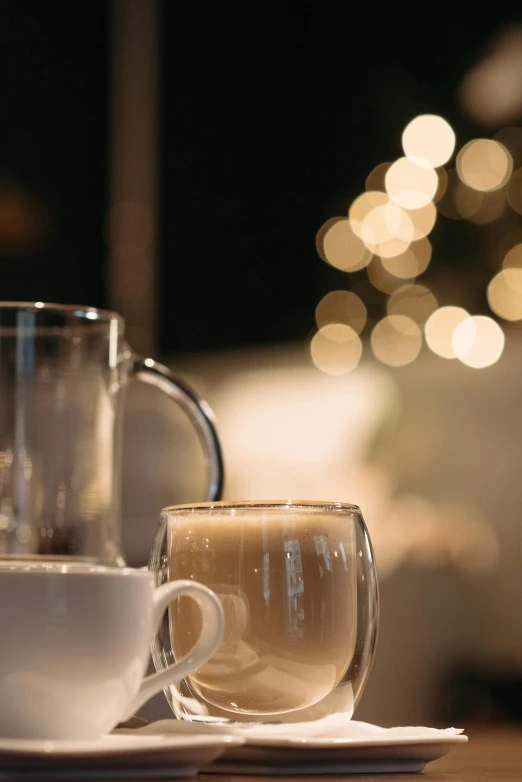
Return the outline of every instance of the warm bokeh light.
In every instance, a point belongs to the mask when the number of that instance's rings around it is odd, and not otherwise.
[[[374,209],[368,214],[361,225],[361,238],[367,247],[372,248],[396,239],[407,244],[411,242],[414,236],[414,224],[407,212],[391,202]]]
[[[322,298],[316,309],[316,322],[319,329],[333,323],[341,323],[352,327],[358,335],[363,329],[366,321],[367,311],[362,299],[354,293],[350,291],[337,290],[329,293]]]
[[[410,214],[396,204],[392,202],[387,194],[381,192],[371,191],[360,196],[352,204],[349,211],[349,219],[352,230],[363,242],[370,253],[384,257],[393,257],[402,253],[407,249],[415,234],[415,228]]]
[[[471,220],[480,210],[484,199],[484,193],[470,187],[461,181],[458,181],[455,185],[453,195],[454,205],[459,218]]]
[[[513,210],[522,215],[522,168],[518,168],[513,174],[507,186],[507,199],[509,204]]]
[[[496,127],[507,122],[518,121],[522,111],[522,29],[520,25],[512,24],[503,25],[501,30],[485,49],[484,56],[465,76],[459,88],[459,96],[464,108],[475,122]]]
[[[489,224],[501,217],[505,209],[506,203],[506,196],[505,189],[501,189],[479,194],[481,197],[481,202],[479,208],[468,218],[470,222],[478,225]]]
[[[504,259],[502,264],[504,269],[513,268],[522,268],[522,244],[519,243],[512,247],[507,253]]]
[[[514,169],[518,169],[522,164],[522,127],[507,126],[496,133],[493,138],[503,144],[512,156],[514,167]]]
[[[488,287],[487,292],[488,303],[493,311],[503,319],[511,321],[522,320],[522,268],[508,268],[499,272],[491,281]]]
[[[406,213],[413,223],[413,235],[411,238],[412,241],[417,241],[427,236],[432,230],[436,221],[437,214],[437,210],[433,202],[429,202],[426,206],[414,211],[410,211]]]
[[[443,167],[436,169],[436,171],[438,178],[438,184],[436,192],[433,198],[433,202],[437,204],[443,197],[446,191],[448,183],[448,175],[446,169]]]
[[[332,226],[336,223],[344,220],[347,218],[339,216],[337,216],[329,219],[321,226],[316,235],[316,249],[321,259],[327,263],[329,262],[324,252],[324,239],[326,235]]]
[[[462,308],[454,306],[446,306],[440,308],[433,312],[426,322],[424,330],[427,344],[430,349],[437,355],[446,359],[455,359],[456,355],[453,346],[453,334],[457,326],[468,317],[467,311]]]
[[[16,255],[39,250],[47,237],[50,224],[50,215],[46,207],[30,193],[17,184],[0,183],[0,251],[8,255]]]
[[[393,293],[396,289],[404,284],[402,279],[388,270],[384,267],[384,260],[379,257],[374,257],[367,268],[368,277],[369,281],[374,288],[383,293],[389,294]]]
[[[456,206],[455,199],[458,186],[462,184],[455,170],[450,168],[445,174],[445,178],[446,186],[443,194],[437,203],[437,210],[446,217],[455,220],[461,220],[463,218]]]
[[[392,258],[382,258],[382,265],[386,271],[402,280],[415,278],[418,273],[418,263],[415,253],[412,251],[410,246],[404,253]]]
[[[371,334],[371,348],[376,358],[389,366],[398,367],[413,362],[420,352],[422,342],[422,334],[417,324],[410,318],[403,315],[391,315],[385,317],[377,323]]]
[[[415,210],[426,206],[434,197],[437,191],[438,183],[438,176],[435,170],[422,160],[418,158],[408,158],[404,157],[394,162],[386,174],[385,179],[386,190],[391,199],[404,209]]]
[[[454,152],[456,140],[454,131],[446,120],[439,116],[427,114],[418,116],[409,123],[403,132],[402,141],[403,148],[406,156],[412,158],[422,158],[434,168],[441,166],[447,162]]]
[[[310,353],[315,367],[330,375],[344,375],[358,366],[362,353],[360,334],[366,325],[368,302],[379,303],[380,292],[388,295],[387,314],[372,330],[370,340],[372,351],[377,359],[390,366],[398,367],[413,362],[421,350],[423,328],[427,345],[436,354],[446,359],[458,359],[470,367],[479,368],[489,366],[498,360],[504,348],[504,334],[497,322],[487,316],[471,316],[461,307],[451,306],[439,307],[436,297],[428,287],[413,281],[426,270],[431,260],[432,247],[428,237],[436,222],[438,212],[457,220],[465,219],[479,225],[493,222],[503,214],[507,203],[522,215],[522,166],[513,175],[513,160],[522,161],[522,128],[506,128],[493,139],[476,139],[466,144],[457,155],[456,169],[443,168],[455,150],[455,135],[450,125],[440,116],[422,115],[409,122],[403,133],[404,157],[377,165],[367,177],[365,190],[350,206],[347,217],[335,217],[327,221],[317,234],[317,251],[324,260],[340,270],[351,272],[367,267],[368,282],[358,282],[364,301],[353,291],[335,290],[324,296],[316,307],[317,332],[310,342]],[[487,293],[490,308],[506,321],[522,320],[522,243],[512,248],[504,258],[503,269],[490,282]]]
[[[407,280],[418,276],[424,272],[428,266],[431,259],[432,249],[430,242],[426,237],[416,242],[413,242],[405,252],[397,256],[390,258],[382,258],[382,264],[385,270],[396,277]]]
[[[437,308],[437,301],[434,295],[426,286],[415,283],[403,285],[396,290],[391,296],[387,303],[387,311],[389,315],[401,315],[406,316],[413,320],[417,324],[424,325],[430,316]]]
[[[362,238],[362,226],[365,220],[372,211],[378,207],[387,205],[390,199],[386,193],[377,191],[370,191],[362,194],[354,200],[349,209],[348,218],[353,232],[360,238]]]
[[[316,367],[327,374],[335,376],[346,374],[354,369],[360,361],[362,350],[362,343],[357,333],[348,325],[338,323],[326,325],[316,333],[311,341],[310,348],[311,357]]]
[[[494,364],[501,356],[504,348],[505,340],[504,334],[501,328],[492,318],[485,316],[469,316],[460,323],[454,330],[452,341],[455,354],[460,361],[472,368],[483,368]]]
[[[385,176],[392,163],[390,162],[385,162],[378,165],[371,171],[366,180],[366,191],[385,191]]]
[[[387,241],[380,244],[374,247],[374,254],[379,256],[382,258],[391,258],[396,257],[406,251],[410,245],[408,241],[396,238],[392,238]]]
[[[343,271],[351,272],[365,267],[371,258],[371,254],[359,238],[352,231],[349,220],[343,218],[328,222],[325,233],[321,228],[317,240],[317,246],[321,256],[333,266]]]
[[[476,190],[484,192],[498,189],[506,184],[512,172],[513,161],[509,152],[500,142],[489,139],[477,139],[469,142],[461,149],[457,157],[457,171],[462,181]]]
[[[461,181],[454,170],[450,170],[448,174],[448,186],[443,198],[437,206],[441,214],[454,220],[466,219],[476,224],[485,224],[493,222],[503,214],[506,202],[505,189],[500,189],[487,192],[482,192],[471,187]]]

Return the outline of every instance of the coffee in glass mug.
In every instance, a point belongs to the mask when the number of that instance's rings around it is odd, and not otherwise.
[[[170,687],[165,693],[176,715],[188,719],[278,721],[315,718],[337,710],[352,712],[370,668],[377,626],[377,588],[370,541],[358,507],[349,505],[305,502],[245,502],[172,507],[164,511],[151,561],[160,583],[174,579],[198,580],[217,593],[225,614],[224,636],[220,645],[211,658],[176,687]],[[182,599],[169,610],[168,620],[153,644],[153,656],[158,668],[185,655],[201,631],[201,619],[190,601]]]

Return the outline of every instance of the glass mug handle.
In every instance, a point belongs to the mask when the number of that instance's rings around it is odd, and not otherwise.
[[[168,368],[149,358],[144,359],[132,353],[131,368],[131,374],[134,378],[157,388],[164,392],[169,398],[180,406],[194,426],[207,457],[209,485],[206,498],[207,501],[219,500],[222,496],[224,480],[224,468],[221,447],[214,423],[214,415],[208,403],[201,397],[182,379],[174,375]]]
[[[137,695],[131,705],[127,707],[125,715],[122,720],[127,720],[158,692],[182,679],[205,663],[217,648],[222,638],[224,626],[224,615],[220,600],[210,589],[199,583],[188,580],[178,580],[166,583],[154,589],[152,593],[153,607],[153,633],[157,632],[166,610],[173,601],[182,596],[187,596],[196,602],[201,612],[202,628],[198,639],[186,655],[163,670],[152,674],[144,678]]]

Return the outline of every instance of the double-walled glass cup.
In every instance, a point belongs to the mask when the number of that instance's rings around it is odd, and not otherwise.
[[[368,676],[374,651],[378,620],[378,590],[372,547],[359,507],[338,503],[276,501],[272,502],[211,503],[167,508],[162,514],[150,562],[159,584],[180,578],[202,582],[218,595],[225,613],[224,639],[210,660],[175,686],[164,691],[175,716],[194,721],[296,722],[315,719],[336,712],[353,713]],[[152,653],[158,671],[185,655],[200,631],[200,618],[188,600],[181,599],[171,609],[154,641]]]
[[[222,458],[210,408],[186,383],[152,360],[138,357],[125,342],[125,321],[116,313],[89,307],[16,302],[0,302],[0,560],[62,560],[121,566],[120,526],[121,443],[124,394],[128,382],[134,378],[159,388],[184,410],[198,432],[208,464],[208,500],[220,498],[223,479]]]

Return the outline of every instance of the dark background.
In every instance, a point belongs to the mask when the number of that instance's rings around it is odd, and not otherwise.
[[[81,0],[70,3],[63,0],[3,0],[0,4],[0,237],[1,299],[42,300],[51,302],[104,304],[106,297],[104,279],[104,231],[107,172],[106,160],[108,59],[107,54],[107,8],[105,3]]]
[[[457,102],[456,89],[461,78],[504,22],[518,20],[509,4],[467,3],[442,4],[314,2],[304,4],[256,2],[211,4],[165,1],[161,7],[160,227],[159,334],[161,352],[189,351],[304,338],[313,326],[313,311],[320,297],[332,288],[350,286],[352,279],[325,265],[317,256],[314,240],[318,227],[331,216],[344,213],[374,165],[401,155],[400,138],[404,125],[419,112],[440,113],[454,125],[459,142],[486,132],[468,123]],[[0,259],[2,298],[107,305],[105,227],[108,176],[109,6],[99,0],[3,0],[0,4],[1,97],[0,144]],[[443,217],[435,241],[451,245],[453,227]],[[467,261],[446,251],[443,262],[451,265]],[[481,227],[473,227],[473,242],[479,244]]]

